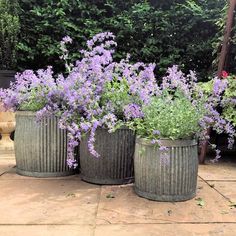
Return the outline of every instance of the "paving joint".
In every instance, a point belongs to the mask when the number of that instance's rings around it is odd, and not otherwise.
[[[201,224],[205,225],[210,224],[235,224],[236,226],[236,221],[231,221],[223,222],[219,221],[221,222],[181,222],[167,223],[169,222],[148,223],[142,222],[144,223],[120,223],[102,224],[96,224],[96,226],[107,226],[114,225],[112,226],[119,225],[171,225],[175,224],[179,225],[184,224],[192,224],[197,225]],[[53,224],[47,223],[49,224],[1,224],[0,222],[0,227],[3,226],[88,226],[92,227],[95,225],[93,224]]]
[[[93,230],[92,235],[95,236],[95,232],[97,224],[96,224],[98,212],[100,202],[101,198],[102,190],[102,186],[99,186],[100,188],[99,192],[97,205],[95,213],[95,218],[93,226]]]
[[[212,187],[210,183],[206,182],[208,181],[199,176],[209,187],[213,189],[219,194],[223,197],[228,201],[229,201],[230,204],[231,202],[231,200],[218,190],[214,187]]]

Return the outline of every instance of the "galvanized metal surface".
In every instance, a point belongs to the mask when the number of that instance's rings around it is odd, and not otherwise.
[[[113,133],[108,133],[107,129],[97,129],[95,137],[96,138],[95,147],[96,151],[100,154],[100,158],[96,158],[89,153],[87,145],[88,137],[83,139],[80,144],[80,160],[82,179],[88,182],[98,184],[125,184],[133,182],[133,159],[135,143],[135,136],[134,132],[126,128],[122,128]]]
[[[162,145],[168,147],[168,151],[160,151],[158,147],[142,139],[137,138],[136,143],[134,163],[135,171],[135,192],[140,196],[148,199],[160,201],[184,201],[195,197],[196,193],[198,166],[198,161],[197,144],[196,140],[179,140],[175,141],[169,140],[161,140]]]
[[[58,128],[57,122],[57,118],[52,118],[44,119],[40,124],[36,123],[35,117],[35,113],[31,112],[24,111],[16,112],[15,148],[16,164],[17,165],[16,170],[18,174],[29,176],[40,177],[49,177],[64,176],[74,174],[74,171],[69,169],[66,162],[67,156],[67,141],[66,132]]]

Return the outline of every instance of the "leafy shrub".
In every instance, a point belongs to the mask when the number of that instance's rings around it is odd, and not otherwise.
[[[19,58],[19,69],[44,67],[49,64],[55,66],[57,71],[63,70],[63,64],[59,61],[60,50],[57,43],[64,35],[69,35],[74,39],[75,43],[71,48],[72,54],[70,59],[81,58],[79,50],[85,46],[84,42],[98,32],[107,31],[113,32],[117,37],[118,48],[114,57],[117,61],[125,57],[127,53],[131,53],[131,61],[153,62],[157,64],[156,75],[163,75],[167,67],[173,64],[179,64],[184,71],[191,69],[195,69],[204,79],[212,70],[212,63],[216,56],[214,52],[216,34],[219,28],[216,24],[217,20],[222,18],[221,10],[225,4],[225,0],[210,0],[206,1],[198,0],[171,0],[150,1],[132,0],[128,1],[118,0],[44,0],[40,1],[32,0],[20,0],[21,12],[20,16],[22,25],[21,38],[18,47],[20,55]]]
[[[227,89],[225,90],[223,104],[224,104],[223,113],[224,117],[228,120],[232,122],[232,123],[236,128],[236,77],[232,75],[227,77],[228,85]]]
[[[183,93],[176,92],[174,98],[168,93],[161,94],[163,96],[153,98],[152,102],[144,108],[144,119],[139,122],[138,134],[143,137],[155,138],[155,131],[158,130],[162,138],[167,138],[175,140],[185,138],[190,138],[200,131],[199,121],[202,119],[204,114],[199,112],[199,110],[185,97]]]
[[[7,69],[15,69],[16,63],[16,46],[18,39],[18,34],[20,25],[19,24],[18,10],[19,10],[18,2],[15,0],[0,0],[0,69],[4,70]]]

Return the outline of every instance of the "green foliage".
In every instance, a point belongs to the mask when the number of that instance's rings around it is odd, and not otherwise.
[[[131,127],[136,126],[137,134],[144,138],[153,139],[157,137],[154,131],[160,131],[160,138],[179,139],[191,137],[200,131],[199,120],[204,116],[203,108],[200,104],[197,108],[181,93],[177,91],[174,96],[174,97],[167,92],[160,96],[154,97],[151,103],[143,109],[144,113],[144,119],[137,119],[133,122],[131,122]]]
[[[0,69],[4,70],[5,69],[15,69],[16,63],[16,45],[18,41],[18,35],[20,27],[19,22],[18,12],[19,8],[17,0],[0,0]]]
[[[18,50],[20,54],[19,61],[19,67],[23,69],[26,68],[31,68],[35,69],[40,67],[44,67],[47,65],[54,65],[58,71],[65,69],[59,57],[61,53],[59,45],[59,41],[65,36],[67,35],[71,36],[74,40],[73,48],[70,48],[72,58],[80,58],[79,50],[83,47],[86,40],[102,30],[98,25],[102,16],[103,10],[101,10],[94,4],[90,1],[83,2],[79,0],[44,0],[40,1],[32,0],[24,0],[20,2],[21,9],[21,13],[20,15],[22,27],[21,35],[21,39],[18,46]]]
[[[113,32],[117,37],[118,49],[114,59],[119,60],[124,57],[127,53],[131,53],[131,61],[155,62],[157,65],[157,75],[160,76],[164,74],[167,67],[173,64],[179,64],[186,72],[190,69],[194,69],[199,72],[202,78],[206,78],[208,74],[212,73],[212,63],[215,59],[214,48],[214,43],[218,28],[216,24],[217,20],[221,18],[221,10],[225,4],[225,0],[170,0],[150,1],[132,0],[128,1],[118,0],[46,0],[39,1],[33,0],[23,0],[20,2],[21,8],[21,14],[20,14],[22,26],[21,37],[18,47],[20,55],[19,60],[19,68],[34,68],[43,67],[49,64],[55,66],[58,71],[62,70],[62,65],[59,60],[60,51],[58,46],[58,42],[63,36],[68,35],[75,39],[71,50],[73,51],[72,58],[78,58],[80,49],[85,46],[83,42],[98,32],[107,31]]]
[[[202,82],[198,83],[198,85],[206,95],[211,95],[213,90],[213,80],[209,80],[208,82]]]
[[[222,114],[225,119],[231,122],[232,122],[233,125],[236,126],[236,107],[235,103],[236,95],[236,80],[235,76],[232,75],[225,78],[228,82],[228,84],[226,90],[224,91],[223,98],[221,106],[222,110]],[[198,84],[207,96],[211,94],[212,94],[213,88],[213,80],[209,80],[211,81],[200,83],[198,83]]]
[[[36,88],[31,88],[29,93],[28,94],[27,100],[26,100],[20,104],[19,110],[24,111],[36,111],[34,112],[41,110],[47,103],[47,101],[45,97],[39,97],[39,93],[43,91],[44,89],[44,92],[48,90],[47,89],[46,87],[38,87]]]
[[[223,115],[227,120],[231,121],[234,126],[236,127],[236,107],[235,103],[236,99],[236,80],[235,76],[230,76],[228,77],[227,78],[228,83],[228,87],[225,91],[224,96],[224,100],[228,101],[223,109]],[[231,102],[231,99],[235,100],[233,101],[235,102]]]
[[[130,95],[129,94],[129,87],[128,83],[126,79],[119,80],[115,78],[110,82],[106,83],[104,93],[102,94],[101,103],[102,106],[106,106],[108,102],[111,105],[114,110],[114,114],[119,118],[123,119],[123,112],[124,106],[132,102],[131,99],[132,99]]]

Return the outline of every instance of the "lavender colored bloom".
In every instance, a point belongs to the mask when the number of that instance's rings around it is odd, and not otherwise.
[[[67,165],[70,167],[68,168],[75,169],[78,167],[78,164],[75,160],[71,159],[67,159]]]
[[[21,73],[17,73],[15,76],[15,82],[10,84],[10,88],[1,90],[0,94],[0,98],[3,102],[6,109],[21,110],[28,110],[37,111],[43,108],[47,103],[47,97],[50,92],[57,88],[53,75],[52,67],[49,67],[45,70],[41,69],[35,72],[31,70],[26,70]]]
[[[128,104],[128,105],[124,107],[124,114],[127,120],[138,118],[142,118],[143,117],[143,113],[140,106],[136,104]]]
[[[160,135],[160,131],[158,130],[153,130],[153,134],[156,135]]]
[[[160,146],[159,150],[162,151],[168,151],[169,149],[168,148],[164,146]]]
[[[151,144],[157,144],[158,142],[158,140],[154,139],[152,139],[151,142]]]
[[[90,124],[82,123],[80,123],[80,125],[81,129],[85,132],[89,131],[90,127],[91,127]]]
[[[215,163],[218,162],[221,156],[220,153],[222,152],[218,149],[216,149],[215,152],[216,152],[216,156],[215,157],[211,162]]]
[[[72,39],[70,36],[66,36],[62,38],[62,42],[65,43],[72,43],[73,40]]]
[[[213,92],[215,95],[219,95],[223,93],[227,87],[227,82],[228,84],[227,80],[223,80],[216,78],[213,80]]]

